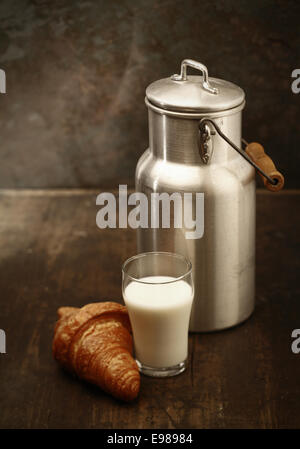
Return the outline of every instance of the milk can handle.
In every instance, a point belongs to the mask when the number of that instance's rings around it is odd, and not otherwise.
[[[177,81],[186,81],[187,79],[187,66],[189,66],[196,69],[201,71],[203,75],[203,81],[202,83],[203,89],[207,91],[212,94],[218,94],[218,89],[211,86],[209,82],[208,71],[206,66],[201,63],[191,59],[186,59],[182,61],[181,66],[181,71],[180,75],[176,74],[172,75],[171,79]]]
[[[220,129],[218,125],[212,119],[202,118],[199,123],[199,130],[204,136],[206,133],[206,124],[210,123],[221,137],[245,159],[258,171],[262,178],[266,188],[271,191],[276,192],[282,189],[284,185],[284,177],[277,169],[271,158],[265,153],[263,146],[258,143],[252,143],[248,144],[243,138],[242,140],[246,147],[245,151],[236,146]]]

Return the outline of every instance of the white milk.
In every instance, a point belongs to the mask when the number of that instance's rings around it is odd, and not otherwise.
[[[160,284],[160,282],[165,282],[175,280],[175,278],[166,276],[149,276],[139,280],[149,283],[132,282],[125,287],[124,298],[128,310],[133,331],[136,357],[142,364],[152,367],[170,367],[182,362],[187,358],[188,350],[188,330],[193,294],[192,287],[186,282],[182,280],[170,283]]]

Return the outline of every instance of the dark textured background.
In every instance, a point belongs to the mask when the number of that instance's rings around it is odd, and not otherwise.
[[[254,0],[194,1],[171,0],[149,1],[143,0],[93,1],[47,0],[0,0],[0,67],[7,72],[7,95],[0,95],[0,187],[62,187],[117,186],[121,181],[132,185],[136,161],[147,145],[148,139],[146,109],[144,103],[144,91],[149,82],[178,72],[181,59],[189,57],[207,64],[211,75],[233,81],[245,89],[247,98],[243,129],[244,138],[261,141],[286,175],[288,188],[300,187],[298,174],[299,156],[300,94],[296,95],[291,92],[291,71],[300,67],[299,0],[289,1]]]

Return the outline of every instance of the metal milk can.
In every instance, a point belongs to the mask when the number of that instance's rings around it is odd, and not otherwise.
[[[283,178],[259,144],[249,144],[246,151],[241,149],[241,131],[242,111],[245,105],[245,94],[241,88],[230,82],[208,76],[207,68],[202,64],[193,60],[184,60],[181,65],[181,73],[152,83],[146,90],[146,103],[149,115],[149,147],[138,161],[136,172],[136,191],[145,193],[150,200],[151,193],[180,193],[183,197],[186,192],[204,194],[204,231],[201,238],[187,239],[185,227],[138,228],[138,252],[155,251],[168,251],[182,254],[192,261],[195,293],[190,325],[190,331],[212,331],[231,327],[247,319],[254,310],[255,284],[255,167],[261,174],[267,187],[275,192],[283,187]],[[187,65],[202,72],[200,76],[187,76]]]

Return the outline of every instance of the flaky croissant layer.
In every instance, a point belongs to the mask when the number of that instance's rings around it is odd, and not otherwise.
[[[140,377],[137,365],[132,355],[133,345],[130,323],[126,307],[114,302],[90,303],[82,308],[62,307],[58,309],[59,319],[55,328],[52,348],[54,357],[63,367],[79,377],[98,386],[115,397],[127,401],[131,401],[137,397],[140,386]]]

